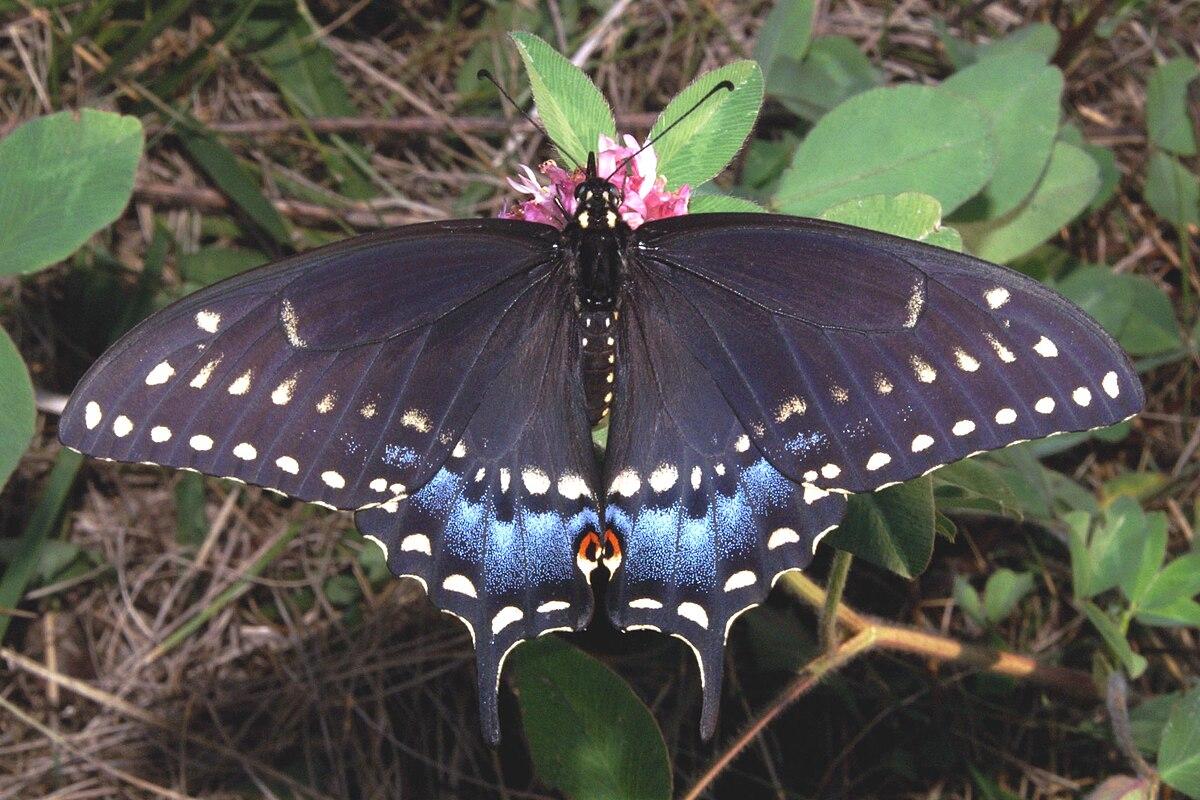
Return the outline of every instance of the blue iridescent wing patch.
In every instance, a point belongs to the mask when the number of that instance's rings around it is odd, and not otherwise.
[[[437,606],[461,619],[470,630],[476,651],[480,709],[484,733],[493,743],[499,740],[497,693],[504,658],[518,643],[553,630],[578,630],[590,620],[593,600],[587,579],[596,562],[577,558],[580,538],[599,529],[597,507],[598,465],[591,442],[580,374],[578,322],[573,310],[556,301],[569,277],[564,270],[537,288],[536,315],[512,347],[514,353],[475,412],[450,457],[427,484],[407,499],[357,513],[359,530],[379,541],[395,574],[419,579]]]
[[[680,637],[692,648],[698,660],[704,699],[700,730],[707,739],[715,728],[722,679],[724,645],[732,622],[744,611],[762,601],[782,572],[807,566],[819,539],[836,525],[845,510],[845,495],[823,491],[809,482],[788,480],[765,458],[704,367],[693,357],[677,330],[671,327],[654,285],[641,279],[619,319],[616,396],[605,461],[605,524],[619,536],[621,556],[605,561],[614,574],[607,598],[611,620],[623,630],[652,629]]]

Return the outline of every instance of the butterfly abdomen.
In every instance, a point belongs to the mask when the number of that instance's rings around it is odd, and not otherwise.
[[[581,349],[582,369],[590,424],[594,426],[610,411],[614,390],[616,350],[615,343],[615,329],[612,310],[587,310],[580,311]]]

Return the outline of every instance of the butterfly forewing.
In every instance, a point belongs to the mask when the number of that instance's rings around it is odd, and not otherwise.
[[[781,572],[808,565],[817,539],[835,525],[844,511],[846,497],[788,480],[765,459],[710,376],[669,322],[668,302],[649,279],[631,274],[626,302],[619,319],[616,396],[605,461],[606,523],[621,539],[623,551],[608,592],[609,613],[614,623],[625,630],[648,628],[676,635],[692,646],[699,663],[705,697],[700,727],[707,738],[714,730],[722,676],[724,645],[732,622],[743,611],[761,601]]]
[[[83,378],[64,413],[59,435],[67,445],[96,456],[188,468],[258,484],[300,498],[351,509],[400,497],[424,483],[448,456],[495,375],[510,356],[510,342],[524,333],[538,277],[547,273],[557,235],[553,228],[529,223],[495,220],[414,226],[313,251],[199,291],[144,322],[119,341]]]
[[[495,695],[504,658],[516,644],[550,630],[576,630],[588,622],[592,611],[592,595],[577,564],[577,543],[586,531],[597,531],[597,462],[592,450],[580,373],[577,318],[571,305],[560,302],[570,286],[567,270],[561,270],[538,286],[525,329],[511,345],[512,357],[493,383],[448,460],[422,489],[399,504],[358,512],[359,530],[382,541],[393,573],[419,578],[437,606],[460,617],[470,629],[476,649],[481,715],[485,733],[493,743],[500,737]]]
[[[1067,301],[1023,275],[971,257],[898,238],[819,221],[763,215],[706,215],[653,222],[639,230],[644,256],[639,262],[663,293],[669,322],[712,376],[753,438],[776,467],[797,482],[808,478],[825,490],[868,491],[916,476],[969,455],[1028,439],[1111,424],[1139,411],[1143,398],[1140,382],[1122,351],[1096,323]],[[803,260],[842,242],[856,259],[840,259],[824,280],[813,280],[823,269]],[[805,286],[814,298],[797,302],[804,315],[773,310],[770,303]],[[846,294],[836,286],[859,286],[869,280],[897,283],[900,293]],[[774,281],[790,289],[764,290],[762,252],[774,253]],[[711,230],[720,230],[727,247],[721,260],[711,259]]]

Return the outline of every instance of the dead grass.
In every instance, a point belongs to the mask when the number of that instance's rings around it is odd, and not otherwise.
[[[0,691],[0,798],[199,797],[538,797],[510,698],[504,699],[505,743],[493,754],[477,735],[471,644],[460,625],[434,610],[409,580],[372,585],[360,566],[350,519],[214,480],[206,481],[207,535],[198,549],[176,539],[175,472],[88,462],[61,530],[62,537],[97,555],[95,573],[31,594],[7,640],[8,667]],[[411,129],[350,131],[344,135],[369,147],[376,199],[355,202],[339,192],[310,136],[292,126],[277,132],[257,123],[291,119],[291,108],[251,61],[222,47],[197,68],[214,74],[187,94],[188,111],[216,128],[243,126],[224,138],[241,156],[263,167],[270,197],[282,179],[310,196],[278,205],[293,221],[330,233],[451,216],[495,213],[511,163],[537,163],[545,146],[522,127],[498,135],[495,120],[509,109],[460,110],[454,75],[475,41],[501,31],[481,29],[482,9],[468,3],[457,25],[438,25],[440,3],[312,4],[363,119],[411,120]],[[730,772],[730,783],[755,796],[974,797],[979,791],[947,751],[945,763],[893,764],[892,742],[939,736],[1020,797],[1074,798],[1104,775],[1131,769],[1104,740],[1101,709],[1044,700],[1035,690],[1009,694],[979,678],[901,659],[858,664],[783,718]],[[1115,148],[1123,175],[1119,197],[1059,241],[1078,257],[1149,277],[1178,295],[1180,242],[1142,203],[1144,78],[1160,56],[1196,52],[1200,25],[1195,4],[1148,3],[1105,40],[1090,38],[1065,57],[1067,115],[1095,142]],[[637,129],[698,71],[749,54],[766,6],[761,2],[631,3],[615,20],[587,10],[583,24],[598,85]],[[1074,667],[1089,669],[1090,650],[1069,596],[1065,554],[1040,533],[969,521],[958,545],[939,547],[933,569],[911,585],[866,568],[854,573],[847,598],[865,609],[930,630],[974,638],[950,615],[949,576],[1054,555],[1025,614],[1002,631],[1003,645],[1026,654],[1058,649]],[[914,0],[894,5],[869,0],[828,3],[817,32],[850,35],[894,81],[933,80],[944,74],[932,18],[949,18],[954,30],[986,35],[1043,19],[1067,29],[1075,12],[1051,2],[949,4]],[[158,219],[186,252],[211,243],[266,244],[208,223],[226,207],[155,117],[134,203],[103,242],[135,278]],[[618,637],[602,630],[579,639],[633,682],[661,720],[682,788],[711,760],[713,750],[696,739],[697,688],[691,658],[677,643],[646,634]],[[1198,365],[1184,361],[1149,376],[1150,403],[1131,441],[1063,464],[1092,485],[1117,463],[1183,473],[1196,451],[1194,400],[1185,394]],[[55,268],[32,280],[0,282],[6,321],[46,391],[67,392],[90,356],[58,328],[69,291],[66,270]],[[0,131],[47,110],[50,30],[69,30],[84,6],[12,12],[0,44]],[[812,621],[779,596],[733,637],[722,735],[728,735],[787,681],[788,640],[767,647],[744,631],[767,626],[803,641]],[[63,103],[129,109],[139,86],[168,73],[213,30],[199,5],[135,59],[125,84],[99,95],[92,83],[104,60],[95,40],[76,41]],[[57,447],[52,414],[2,499],[0,524],[14,536],[30,512]],[[1141,690],[1177,689],[1200,675],[1200,651],[1192,631],[1145,634],[1168,668]],[[1192,471],[1155,501],[1172,515],[1172,542],[1190,547],[1200,482]],[[155,648],[241,583],[242,592],[166,653]],[[358,580],[363,596],[352,608],[333,604],[325,590],[332,575]],[[247,572],[263,552],[281,541],[283,547],[257,578]]]

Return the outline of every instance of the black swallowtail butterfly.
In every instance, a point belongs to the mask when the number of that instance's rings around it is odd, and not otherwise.
[[[602,563],[611,575],[607,612],[619,629],[653,629],[680,637],[696,652],[704,691],[701,732],[714,731],[726,636],[736,616],[762,601],[781,573],[808,565],[818,541],[840,522],[849,493],[875,491],[977,453],[1060,432],[1086,430],[1125,419],[1143,407],[1141,382],[1117,344],[1076,306],[1022,274],[958,253],[841,224],[770,214],[715,213],[660,219],[633,230],[619,217],[619,188],[598,175],[592,157],[566,228],[510,219],[459,220],[407,226],[307,252],[201,290],[149,318],[116,343],[82,379],[63,415],[59,436],[66,445],[103,458],[184,468],[251,483],[331,508],[353,510],[359,530],[378,541],[394,574],[418,579],[436,605],[465,622],[476,646],[482,724],[491,742],[500,737],[496,701],[502,662],[517,643],[548,632],[580,630],[593,614],[591,575]],[[612,410],[604,463],[595,456],[589,428]]]

